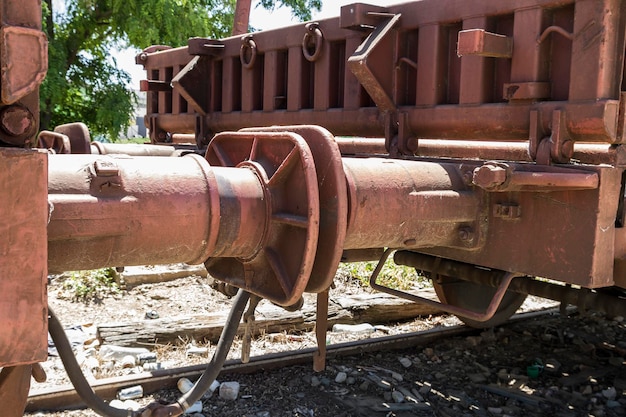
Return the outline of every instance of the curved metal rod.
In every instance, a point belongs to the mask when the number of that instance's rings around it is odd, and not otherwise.
[[[399,65],[400,63],[404,63],[415,69],[419,68],[418,67],[418,64],[415,62],[406,57],[401,57],[400,59],[399,57],[398,63],[396,66],[397,67],[401,66]]]
[[[95,394],[81,370],[68,339],[60,322],[52,310],[48,306],[49,316],[49,332],[58,351],[69,378],[79,395],[86,405],[101,415],[107,417],[172,417],[181,415],[206,392],[221,370],[238,329],[240,320],[250,296],[248,292],[240,290],[237,294],[213,356],[200,378],[189,392],[185,394],[173,404],[165,405],[154,403],[139,411],[124,410],[112,407]]]
[[[552,33],[557,33],[561,35],[567,39],[573,42],[574,36],[572,33],[566,31],[566,30],[559,26],[549,26],[544,30],[540,36],[537,41],[538,44],[540,44]]]
[[[383,254],[370,278],[369,283],[373,289],[411,301],[431,306],[455,315],[463,317],[479,322],[485,322],[492,318],[496,313],[509,286],[513,279],[522,274],[507,272],[500,282],[494,295],[487,308],[484,312],[478,312],[453,305],[435,301],[412,294],[386,287],[376,283],[376,281],[383,267],[386,260],[395,249],[389,247]]]

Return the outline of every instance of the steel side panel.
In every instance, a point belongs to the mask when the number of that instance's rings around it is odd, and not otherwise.
[[[380,136],[384,134],[384,111],[397,109],[408,116],[408,131],[417,138],[483,140],[527,140],[529,136],[529,111],[539,110],[545,135],[551,131],[552,110],[565,109],[568,132],[573,141],[619,143],[618,125],[623,117],[619,111],[619,88],[622,78],[625,7],[619,0],[520,0],[511,3],[498,0],[432,0],[407,2],[387,7],[387,13],[403,15],[385,39],[383,51],[387,59],[370,59],[369,65],[358,65],[362,80],[376,80],[377,89],[363,82],[381,108],[371,107],[373,103],[356,96],[364,93],[347,65],[329,65],[328,59],[331,43],[344,44],[347,58],[357,49],[359,32],[342,27],[342,17],[318,21],[325,45],[321,59],[310,65],[304,62],[301,43],[306,31],[303,24],[254,33],[258,55],[267,57],[270,70],[277,54],[284,54],[289,74],[266,74],[259,93],[263,98],[263,112],[256,106],[240,105],[241,83],[237,66],[241,44],[241,36],[230,37],[221,41],[223,49],[208,61],[222,68],[222,78],[214,81],[213,90],[224,89],[221,98],[211,98],[211,113],[204,118],[204,127],[215,132],[234,130],[244,127],[283,124],[316,124],[326,128],[336,135]],[[487,27],[510,17],[513,22],[513,41],[515,45],[509,74],[494,73],[492,58],[463,56],[462,75],[448,62],[456,47],[448,33],[460,24],[465,28]],[[401,104],[387,98],[377,98],[375,92],[386,97],[400,82],[395,63],[399,58],[408,58],[395,46],[411,31],[418,33],[415,67],[415,100]],[[191,113],[179,115],[186,120],[177,123],[167,119],[177,116],[166,93],[150,92],[149,97],[159,97],[158,112],[148,107],[148,112],[154,114],[157,126],[170,133],[195,133],[196,121]],[[183,65],[192,58],[184,47],[142,55],[149,78],[174,66]],[[558,53],[551,49],[550,39],[571,42],[560,35],[547,33],[547,38],[539,48],[536,44],[547,25],[562,27],[561,19],[570,19],[567,8],[576,9],[573,52]],[[340,108],[332,109],[333,115],[323,115],[330,103],[330,75],[344,78],[346,82]],[[501,89],[493,90],[502,80],[512,88],[531,91],[510,102],[500,102]],[[569,75],[571,66],[572,80],[562,84],[549,83],[551,65]],[[381,113],[380,115],[356,122],[352,110]],[[460,82],[460,104],[458,91],[446,98],[446,84]],[[275,100],[287,97],[287,106],[273,106]],[[354,8],[359,14],[370,6]],[[552,12],[562,17],[552,22]],[[168,106],[172,107],[172,112],[162,111]],[[314,104],[310,98],[314,88]]]
[[[528,192],[490,193],[489,198],[488,231],[485,246],[473,252],[444,248],[427,249],[422,252],[473,264],[557,280],[590,288],[604,287],[614,285],[615,229],[614,225],[621,179],[621,171],[608,167],[590,168],[600,174],[600,188],[596,190],[552,192]],[[506,219],[495,215],[495,207],[499,204],[518,204],[521,209],[521,217],[516,219]]]
[[[47,155],[43,153],[14,149],[0,149],[0,194],[0,318],[3,330],[0,334],[0,367],[44,361],[47,359],[47,297],[46,293],[47,271],[47,220],[48,214],[47,191]]]

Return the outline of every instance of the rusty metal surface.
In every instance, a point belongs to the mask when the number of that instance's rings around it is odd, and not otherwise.
[[[626,288],[626,229],[622,227],[616,230],[615,241],[615,256],[614,271],[615,285],[621,288]]]
[[[72,153],[70,139],[66,135],[59,133],[47,131],[43,131],[38,134],[37,140],[37,148],[45,149],[52,153],[59,154],[68,154]]]
[[[267,132],[251,131],[218,135],[206,155],[213,167],[185,162],[185,158],[120,157],[99,162],[94,156],[70,157],[66,163],[62,156],[52,157],[50,200],[54,205],[49,230],[50,267],[59,270],[110,265],[152,263],[155,252],[173,261],[206,260],[210,272],[219,279],[248,289],[285,306],[296,301],[304,290],[318,292],[327,288],[343,251],[390,247],[415,249],[485,266],[558,279],[590,287],[612,285],[616,229],[614,225],[622,173],[608,166],[571,168],[507,163],[445,162],[375,158],[342,158],[339,168],[338,148],[326,132],[309,127],[291,128],[311,138],[313,154],[303,137],[276,127]],[[177,227],[197,233],[183,238],[172,231]],[[203,210],[191,210],[198,199]],[[316,218],[320,206],[329,209]],[[341,189],[345,174],[347,193]],[[282,263],[288,258],[292,259],[286,268]],[[124,219],[114,215],[125,211]]]
[[[47,192],[47,166],[46,153],[16,149],[0,149],[0,213],[0,254],[0,316],[2,320],[0,335],[0,367],[44,361],[47,357],[47,297],[46,290],[47,278],[46,255],[47,250],[46,229],[48,215]]]
[[[17,26],[5,26],[0,29],[0,61],[3,67],[0,90],[2,102],[6,104],[12,104],[27,95],[35,92],[45,77],[47,70],[47,39],[42,30]]]
[[[149,79],[161,82],[175,81],[172,92],[153,91],[147,118],[155,130],[154,143],[169,132],[194,133],[200,146],[211,133],[251,126],[318,124],[336,135],[383,137],[385,141],[348,138],[338,141],[345,154],[365,155],[373,153],[447,159],[457,158],[466,167],[479,160],[534,162],[544,167],[506,171],[475,165],[465,172],[465,190],[473,194],[475,186],[489,193],[481,235],[487,247],[478,250],[456,249],[427,249],[481,264],[549,276],[594,287],[613,283],[612,253],[616,253],[616,273],[622,270],[622,246],[608,243],[622,228],[608,225],[616,217],[623,157],[624,108],[622,86],[626,22],[626,3],[615,0],[526,0],[515,2],[442,0],[408,2],[383,8],[359,4],[342,7],[341,17],[217,41],[203,40],[213,48],[210,54],[202,52],[199,40],[188,46],[196,58],[180,49],[149,54],[143,60]],[[375,188],[391,203],[376,205],[375,192],[359,201],[357,193],[367,194],[366,181],[356,179],[351,164],[368,179],[386,171],[374,162],[343,160],[349,186],[350,220],[345,249],[366,249],[355,236],[382,233],[394,224],[410,198],[402,195],[401,174],[382,175]],[[432,245],[451,246],[452,231],[421,230],[422,244],[440,239]],[[615,166],[615,170],[552,171],[550,164],[582,164]],[[372,241],[371,246],[404,245],[412,240],[401,233]],[[436,212],[444,225],[448,206],[438,211],[428,203],[413,219]],[[165,102],[168,94],[183,97],[187,105]],[[577,225],[576,239],[562,238],[572,233],[567,222]],[[505,236],[523,236],[515,245],[507,244]],[[367,220],[379,219],[381,212],[386,215],[370,227]],[[558,215],[559,207],[566,207],[565,216]],[[414,231],[424,226],[409,223]],[[498,260],[500,250],[508,254]],[[186,112],[171,110],[177,105]],[[357,202],[368,201],[362,209]]]
[[[378,158],[344,158],[343,163],[348,185],[349,210],[348,227],[344,249],[360,249],[384,247],[415,247],[449,246],[469,249],[479,244],[481,233],[480,220],[482,204],[480,196],[464,184],[462,172],[453,164],[407,161]]]
[[[148,96],[146,121],[153,143],[173,145],[155,148],[91,144],[86,125],[67,124],[39,136],[40,145],[55,152],[86,155],[54,155],[0,147],[0,250],[0,317],[0,401],[20,416],[33,363],[46,360],[46,278],[48,271],[173,262],[205,263],[211,275],[289,308],[297,308],[303,291],[320,293],[321,311],[339,261],[371,258],[386,248],[400,248],[510,273],[490,301],[486,314],[496,313],[496,301],[510,288],[525,289],[512,274],[541,276],[588,288],[626,287],[626,161],[623,148],[626,111],[623,68],[626,45],[626,2],[615,0],[421,0],[385,7],[356,4],[342,7],[340,17],[245,35],[246,23],[238,16],[234,36],[220,40],[193,38],[186,47],[153,46],[136,57],[148,74],[141,86]],[[0,142],[5,147],[35,146],[39,120],[38,89],[47,69],[47,42],[41,30],[40,1],[0,1]],[[480,300],[481,286],[444,290],[451,280],[442,280],[439,293],[459,313]],[[207,154],[178,157],[180,148],[190,150],[194,143]],[[241,17],[249,6],[248,0],[238,2]],[[322,368],[322,348],[316,366]]]
[[[10,146],[23,147],[31,147],[36,145],[36,135],[39,122],[39,99],[38,95],[39,87],[45,76],[47,69],[47,40],[45,35],[42,31],[41,2],[37,0],[13,1],[8,0],[0,3],[0,141]]]
[[[0,127],[5,133],[17,141],[22,140],[31,136],[36,132],[36,119],[29,109],[20,105],[12,105],[3,108],[0,112]]]
[[[445,158],[526,162],[532,162],[528,150],[528,143],[520,141],[471,141],[432,139],[420,139],[416,156],[431,158]],[[604,164],[621,168],[626,167],[626,151],[625,147],[606,144],[588,143],[574,143],[572,162],[595,165]],[[335,139],[340,148],[342,155],[382,155],[387,154],[384,138],[336,137]]]
[[[262,195],[255,200],[236,199],[243,214],[239,219],[241,223],[230,236],[221,234],[218,238],[218,250],[222,241],[225,246],[243,247],[247,250],[234,256],[218,252],[205,263],[207,270],[214,277],[268,299],[280,305],[289,306],[297,303],[307,285],[312,270],[318,243],[320,216],[320,205],[316,171],[313,156],[305,140],[298,133],[284,132],[241,132],[220,134],[213,139],[207,151],[206,158],[212,166],[237,167],[239,171],[247,171],[257,176],[262,187]],[[227,229],[225,224],[219,230]],[[225,210],[224,218],[229,214]]]
[[[328,289],[333,280],[342,255],[347,228],[348,206],[347,189],[339,147],[333,136],[326,130],[317,126],[305,126],[286,126],[256,129],[275,132],[284,131],[295,132],[303,137],[311,150],[315,165],[319,192],[320,216],[318,241],[313,269],[306,288],[307,292],[318,293]]]
[[[566,171],[545,172],[529,170],[517,171],[512,166],[505,163],[491,162],[486,163],[474,169],[472,176],[472,183],[477,186],[488,191],[495,192],[528,191],[542,192],[547,191],[596,189],[599,185],[599,178],[597,173],[574,171],[570,172]]]
[[[201,157],[169,158],[151,157],[133,158],[126,156],[50,155],[50,172],[48,188],[51,210],[48,228],[48,264],[51,271],[61,271],[116,266],[177,262],[202,263],[209,255],[215,246],[220,207],[213,172]]]
[[[70,144],[70,153],[77,154],[91,154],[91,136],[88,128],[84,123],[76,122],[77,123],[72,123],[56,126],[54,130],[55,133],[59,133],[68,137]]]
[[[219,41],[220,49],[210,56],[206,55],[182,72],[193,82],[176,84],[171,92],[150,92],[147,120],[154,130],[153,141],[160,142],[163,132],[182,132],[205,136],[210,132],[239,129],[251,125],[315,124],[328,128],[334,135],[387,136],[388,145],[407,153],[415,139],[529,140],[533,159],[536,149],[529,138],[540,130],[541,139],[556,135],[575,141],[622,142],[620,109],[623,54],[613,52],[624,50],[625,5],[617,0],[587,1],[526,0],[521,2],[475,1],[469,5],[457,0],[424,0],[381,8],[361,4],[344,6],[341,17],[316,22],[313,37],[320,47],[314,60],[301,42],[312,27],[307,24],[252,34],[256,57],[254,64],[241,62],[241,37],[232,37]],[[144,55],[143,61],[149,80],[169,83],[192,58],[183,48]],[[572,156],[555,148],[546,158],[560,160]],[[561,109],[563,126],[553,127],[553,113]],[[539,121],[534,124],[528,118],[535,111]],[[369,37],[367,28],[377,27]],[[573,67],[570,62],[585,62]]]
[[[26,406],[30,384],[32,369],[32,365],[22,365],[18,366],[5,367],[0,370],[0,403],[3,409],[2,414],[6,417],[22,417]]]
[[[91,154],[98,154],[102,155],[113,154],[124,154],[134,156],[176,156],[176,150],[173,146],[161,145],[124,144],[93,142],[90,146]]]
[[[621,172],[607,167],[580,167],[579,170],[598,174],[600,180],[598,189],[575,191],[558,191],[546,193],[521,192],[501,193],[490,193],[489,209],[485,221],[489,224],[485,246],[473,251],[461,251],[450,248],[438,248],[423,250],[423,252],[468,263],[509,271],[517,271],[527,275],[545,277],[590,288],[614,285],[614,249],[616,233],[623,234],[623,228],[616,228],[615,224],[621,181]],[[557,168],[548,169],[558,172]]]

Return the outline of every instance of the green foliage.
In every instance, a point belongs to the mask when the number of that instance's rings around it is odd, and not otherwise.
[[[271,0],[260,0],[260,5],[269,10],[273,10],[278,7],[287,6],[291,8],[294,15],[301,20],[311,20],[311,10],[320,10],[322,5],[322,0],[277,0],[279,1]]]
[[[75,271],[70,273],[63,283],[63,290],[71,296],[71,298],[77,301],[87,302],[100,300],[105,296],[119,293],[119,287],[115,279],[115,270],[112,268],[104,268],[104,269],[80,271]]]
[[[148,140],[148,139],[141,137],[132,137],[130,138],[123,138],[117,141],[117,143],[124,144],[146,144]]]
[[[410,290],[416,287],[422,287],[430,285],[429,281],[425,278],[417,274],[414,268],[395,264],[392,259],[388,259],[381,271],[376,282],[381,285],[403,291]],[[359,282],[362,287],[369,287],[369,280],[378,262],[374,261],[372,262],[366,262],[344,263],[340,264],[337,274],[338,276],[355,280]]]
[[[111,50],[127,47],[142,49],[151,45],[163,44],[175,47],[185,45],[190,37],[198,36],[214,38],[226,37],[231,31],[236,0],[64,0],[62,10],[54,10],[52,0],[44,0],[42,4],[44,28],[49,40],[49,65],[48,74],[40,90],[41,130],[50,129],[60,124],[82,121],[88,125],[94,136],[103,136],[113,141],[129,126],[136,99],[134,93],[127,88],[131,76],[116,67],[116,63],[111,56]],[[271,9],[278,4],[292,7],[294,14],[303,18],[310,17],[311,8],[320,8],[321,0],[281,0],[277,2],[262,0],[263,6]]]

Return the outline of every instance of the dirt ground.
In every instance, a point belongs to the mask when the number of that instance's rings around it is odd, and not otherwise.
[[[609,318],[595,314],[580,314],[575,312],[565,317],[555,315],[540,320],[488,329],[473,336],[447,340],[398,352],[384,352],[330,360],[323,373],[314,373],[309,366],[298,366],[248,375],[224,375],[220,381],[238,381],[241,390],[236,400],[224,400],[217,392],[203,400],[201,416],[264,417],[292,416],[313,417],[348,416],[575,416],[614,417],[626,415],[626,361],[626,326],[623,318]],[[66,327],[79,326],[88,334],[100,323],[143,320],[149,314],[171,317],[210,312],[230,308],[230,299],[212,289],[205,276],[190,276],[165,282],[138,285],[89,304],[72,301],[58,280],[50,283],[50,304]],[[328,333],[329,343],[459,324],[456,318],[448,316],[430,316],[403,323],[387,323],[381,330],[371,333]],[[211,350],[210,344],[182,339],[178,345],[154,348],[162,367],[172,367],[206,362]],[[315,336],[310,333],[292,334],[262,335],[253,342],[252,355],[284,350],[294,350],[315,346]],[[57,358],[52,357],[45,365],[50,386],[68,382]],[[38,411],[27,415],[42,417],[92,417],[97,415],[88,409],[51,412]],[[164,391],[135,400],[141,406],[154,400],[172,401],[181,394],[176,391]],[[121,368],[117,365],[108,370],[101,366],[93,374],[94,378],[136,372],[135,368]],[[357,282],[347,279],[339,282],[336,290],[346,294],[367,291]],[[526,310],[550,306],[555,304],[533,298],[523,305]],[[210,351],[203,355],[186,355],[190,343]],[[99,349],[88,336],[79,350],[83,352]],[[239,358],[241,342],[236,340],[230,357]],[[539,376],[530,376],[528,367],[540,368]]]

